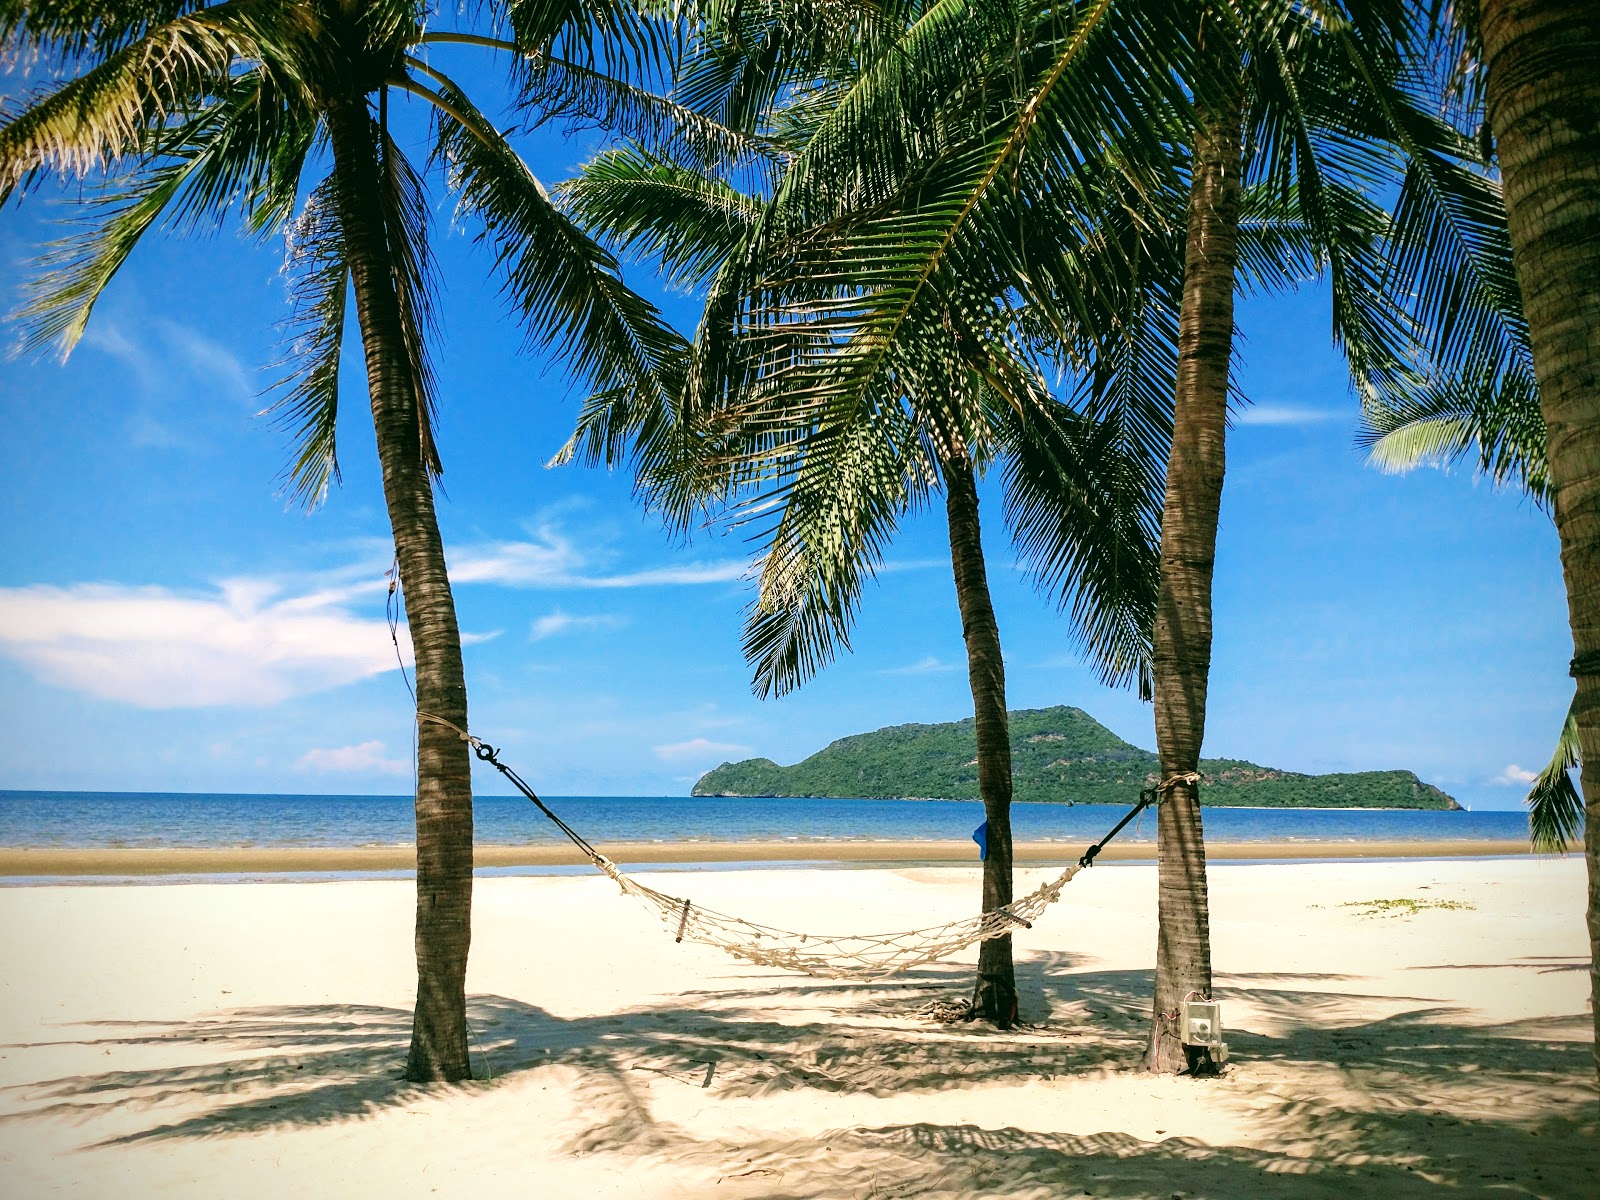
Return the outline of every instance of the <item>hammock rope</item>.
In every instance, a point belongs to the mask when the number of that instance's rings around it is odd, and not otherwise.
[[[1147,807],[1161,802],[1167,792],[1181,784],[1201,782],[1198,772],[1178,774],[1140,791],[1138,803],[1104,836],[1058,876],[1013,902],[969,918],[900,933],[820,936],[774,928],[700,906],[687,899],[663,893],[630,877],[554,812],[514,770],[499,759],[497,749],[443,718],[419,711],[418,718],[452,730],[472,747],[476,758],[493,766],[549,819],[597,869],[618,885],[621,891],[650,907],[679,943],[687,940],[712,946],[744,961],[814,976],[873,981],[945,958],[971,945],[1030,927],[1080,871],[1091,865],[1104,846]]]

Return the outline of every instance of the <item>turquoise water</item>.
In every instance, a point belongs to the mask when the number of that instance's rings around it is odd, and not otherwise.
[[[135,847],[345,847],[402,845],[414,843],[411,797],[0,791],[0,846],[78,848]],[[977,802],[664,797],[546,797],[547,804],[602,850],[607,843],[767,841],[927,841],[965,839],[984,818]],[[1398,840],[1421,841],[1526,839],[1528,830],[1526,813],[1243,809],[1206,809],[1207,841],[1348,843]],[[1013,832],[1017,840],[1087,844],[1102,836],[1125,811],[1114,806],[1014,805]],[[520,797],[480,796],[475,801],[477,842],[488,846],[557,842],[563,836],[529,803]],[[1155,819],[1149,812],[1120,834],[1119,841],[1153,841]]]

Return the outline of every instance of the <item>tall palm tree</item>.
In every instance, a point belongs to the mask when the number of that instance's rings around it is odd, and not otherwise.
[[[118,6],[9,3],[0,8],[0,35],[9,58],[36,53],[64,79],[0,113],[0,201],[49,173],[105,183],[88,226],[54,251],[23,315],[33,341],[76,342],[96,301],[144,234],[163,221],[186,227],[234,212],[254,234],[292,231],[295,304],[290,330],[291,373],[277,400],[299,443],[288,477],[292,491],[313,504],[337,475],[336,411],[347,296],[354,299],[388,511],[417,669],[417,1002],[406,1076],[419,1081],[470,1077],[465,1018],[473,855],[469,748],[443,723],[468,728],[459,632],[434,505],[433,482],[441,467],[433,433],[434,385],[426,351],[434,300],[424,180],[389,132],[389,94],[419,97],[432,110],[433,156],[456,189],[460,214],[484,230],[510,307],[528,323],[530,343],[563,346],[572,364],[596,386],[650,387],[655,371],[681,344],[652,307],[621,285],[613,258],[564,217],[506,139],[430,56],[462,43],[507,52],[521,101],[535,117],[605,117],[640,135],[676,126],[676,115],[625,72],[657,55],[665,35],[659,23],[627,7],[503,0],[481,10],[491,33],[428,29],[428,7],[406,0],[139,0]],[[716,141],[711,123],[700,121],[692,136]]]
[[[1480,0],[1458,6],[1470,47],[1482,65],[1485,112],[1501,176],[1513,258],[1528,326],[1540,403],[1547,433],[1546,455],[1574,643],[1571,671],[1578,689],[1572,710],[1582,757],[1588,892],[1587,918],[1591,947],[1591,998],[1596,1072],[1600,1075],[1600,503],[1600,341],[1594,334],[1600,307],[1600,12],[1585,0],[1542,0],[1534,4]]]
[[[825,310],[857,290],[859,271],[905,230],[905,202],[938,202],[938,188],[973,168],[971,143],[921,141],[926,164],[875,206],[837,209],[820,222],[791,208],[816,201],[794,178],[810,169],[826,181],[828,145],[857,102],[875,103],[896,56],[875,56],[858,40],[846,56],[790,60],[789,69],[810,88],[798,104],[756,113],[789,163],[755,196],[674,163],[623,151],[600,157],[566,191],[579,217],[629,250],[650,254],[680,283],[712,286],[707,312],[674,420],[614,394],[597,396],[580,421],[572,452],[610,462],[633,447],[646,497],[680,518],[709,503],[757,525],[763,565],[744,640],[759,694],[780,693],[800,684],[847,642],[860,594],[902,516],[941,488],[974,705],[978,782],[988,824],[982,906],[995,909],[1011,901],[1010,762],[1003,662],[982,549],[977,477],[992,463],[1004,464],[1008,519],[1043,585],[1073,607],[1080,636],[1109,678],[1130,678],[1145,659],[1153,586],[1154,468],[1165,437],[1164,406],[1136,390],[1152,372],[1127,370],[1128,361],[1164,353],[1171,341],[1156,317],[1140,317],[1138,290],[1116,287],[1126,260],[1152,254],[1147,232],[1128,219],[1127,197],[1105,191],[1094,237],[1078,238],[1053,269],[1101,284],[1102,294],[1079,298],[1080,310],[1099,308],[1097,327],[1057,312],[1055,328],[1008,304],[1009,280],[958,246],[927,282],[926,294],[879,343],[880,359],[852,380],[816,343],[831,336]],[[1010,938],[997,938],[981,948],[972,1011],[1004,1028],[1015,1020],[1016,996]],[[745,28],[735,53],[689,73],[690,85],[724,117],[748,47],[764,44],[763,30]],[[1047,344],[1100,385],[1076,407],[1058,400],[1046,386],[1037,346]],[[1010,208],[1023,237],[1062,243],[1066,216],[1059,205]],[[1176,277],[1171,246],[1153,248]],[[934,122],[923,133],[949,138]]]
[[[1394,144],[1401,127],[1430,149],[1439,135],[1398,85],[1404,24],[1398,4],[1327,5],[1313,16],[1296,4],[1213,1],[1195,11],[1201,49],[1190,77],[1195,99],[1174,425],[1162,515],[1161,581],[1153,641],[1155,723],[1163,794],[1158,823],[1158,947],[1147,1070],[1172,1073],[1194,1065],[1179,1036],[1178,1016],[1185,995],[1212,991],[1208,892],[1198,783],[1212,640],[1212,583],[1222,487],[1234,332],[1233,297],[1239,286],[1288,287],[1313,272],[1275,276],[1280,265],[1240,254],[1250,190],[1263,189],[1290,203],[1301,219],[1302,267],[1328,274],[1334,295],[1334,339],[1343,349],[1361,393],[1383,394],[1406,381],[1412,329],[1382,290],[1379,251],[1387,225],[1361,194],[1380,191],[1405,160]]]
[[[1600,1067],[1600,779],[1600,532],[1593,503],[1600,424],[1600,352],[1592,332],[1600,305],[1600,242],[1595,236],[1600,189],[1600,13],[1583,0],[1545,0],[1527,5],[1500,0],[1472,0],[1451,6],[1423,5],[1439,39],[1420,46],[1418,83],[1461,130],[1456,154],[1415,153],[1397,213],[1391,278],[1396,294],[1409,297],[1428,362],[1408,387],[1371,413],[1375,458],[1390,467],[1477,452],[1480,468],[1497,479],[1516,482],[1553,513],[1559,537],[1574,643],[1575,696],[1555,754],[1531,795],[1537,844],[1554,848],[1583,827],[1589,883],[1587,906],[1597,1073]],[[1447,200],[1420,218],[1411,201],[1433,186]],[[1567,769],[1580,762],[1585,766],[1582,798],[1572,789]]]

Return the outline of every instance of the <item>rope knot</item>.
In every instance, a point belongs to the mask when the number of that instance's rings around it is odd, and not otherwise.
[[[1203,780],[1202,774],[1197,771],[1190,771],[1171,775],[1161,781],[1154,790],[1157,796],[1158,802],[1166,793],[1183,784],[1200,784]]]
[[[436,715],[418,710],[416,716],[418,723],[432,723],[448,729],[456,733],[461,741],[466,742],[475,747],[482,746],[480,740],[452,722]]]

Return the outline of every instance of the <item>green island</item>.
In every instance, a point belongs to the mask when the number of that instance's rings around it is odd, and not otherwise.
[[[764,757],[725,763],[700,777],[692,795],[894,799],[979,799],[973,720],[944,723],[897,725],[839,739],[797,764],[785,768]],[[1157,755],[1124,741],[1079,708],[1059,706],[1010,712],[1015,801],[1127,805],[1158,778]],[[1202,759],[1202,803],[1207,806],[1458,810],[1461,806],[1451,797],[1405,769],[1312,775],[1269,768],[1238,759]]]

